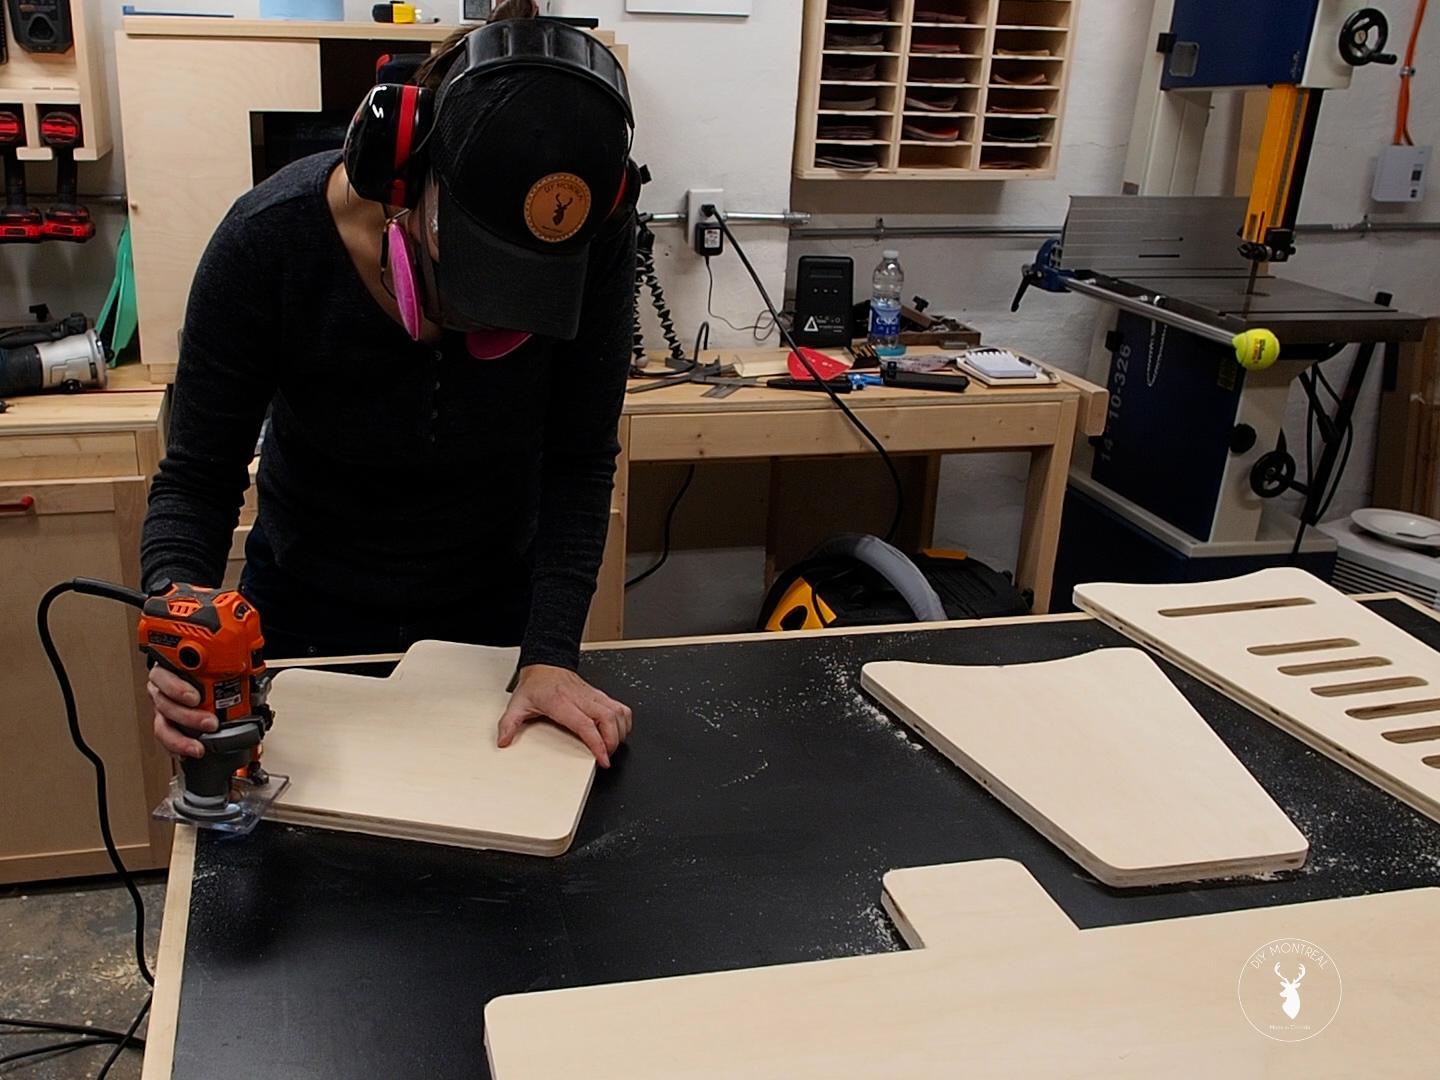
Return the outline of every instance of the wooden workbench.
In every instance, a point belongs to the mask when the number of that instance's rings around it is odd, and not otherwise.
[[[1106,391],[1068,374],[1057,385],[990,389],[973,381],[965,394],[872,387],[847,395],[845,401],[893,455],[922,467],[921,499],[908,538],[922,546],[930,542],[940,456],[953,453],[1017,451],[1030,454],[1030,468],[1016,569],[1017,585],[1034,592],[1034,611],[1047,612],[1067,473],[1074,436],[1099,434],[1105,425]],[[609,539],[586,635],[594,640],[623,638],[624,564],[629,524],[630,469],[639,464],[761,460],[777,460],[873,457],[876,453],[824,394],[746,387],[723,399],[704,398],[707,385],[687,384],[627,396],[620,432],[621,445]],[[811,494],[816,506],[797,507],[792,501],[771,500],[768,536],[772,573],[803,552],[791,549],[780,556],[781,513],[808,518],[819,512],[820,495]],[[737,364],[745,373],[782,371],[785,352],[777,348],[708,351],[702,358]],[[824,500],[834,508],[830,516],[853,532],[858,514],[870,511],[854,493],[825,484]],[[892,496],[888,487],[875,496],[887,507]]]
[[[1439,826],[1189,675],[1167,666],[1167,675],[1311,841],[1311,858],[1303,870],[1194,888],[1107,889],[972,780],[869,702],[859,687],[861,666],[877,659],[990,664],[1040,661],[1130,642],[1086,615],[586,646],[580,673],[636,710],[636,736],[595,783],[571,852],[552,860],[264,823],[242,843],[179,829],[172,857],[143,1080],[248,1076],[476,1078],[487,1076],[482,1018],[487,1001],[500,994],[886,952],[905,947],[879,905],[882,876],[891,869],[999,857],[1019,860],[1073,922],[1086,927],[1181,917],[1440,884]],[[1440,640],[1435,614],[1399,598],[1370,598],[1377,612],[1429,644]],[[1206,1075],[1202,1058],[1178,1063],[1176,1075]],[[1257,1062],[1265,1062],[1267,1040],[1255,1036]]]
[[[5,762],[0,788],[0,883],[111,872],[96,824],[93,773],[69,739],[60,694],[35,632],[36,607],[43,593],[58,582],[80,575],[139,586],[139,541],[148,485],[163,451],[164,390],[150,385],[138,364],[112,371],[109,389],[75,395],[45,394],[10,398],[0,418],[0,628],[0,716],[4,716]],[[170,829],[149,817],[168,785],[171,764],[152,738],[144,669],[134,645],[134,614],[114,602],[66,596],[51,611],[56,640],[74,685],[83,732],[107,764],[112,825],[125,862],[137,869],[164,865]]]

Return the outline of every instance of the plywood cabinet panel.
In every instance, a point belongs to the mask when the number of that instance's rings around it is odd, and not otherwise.
[[[38,639],[34,616],[40,597],[56,583],[79,575],[138,585],[138,538],[145,505],[145,478],[0,484],[0,506],[18,508],[0,511],[0,653],[0,709],[6,750],[0,761],[0,882],[110,872],[97,826],[94,773],[69,738],[61,695]],[[143,693],[143,668],[134,645],[133,611],[114,602],[67,594],[53,604],[51,625],[74,687],[82,731],[107,768],[112,827],[123,857],[132,868],[153,867],[164,863],[165,830],[148,817],[168,782],[170,764],[148,733],[150,712]]]

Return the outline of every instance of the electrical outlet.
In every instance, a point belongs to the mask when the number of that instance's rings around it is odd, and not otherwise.
[[[701,210],[702,205],[713,204],[719,212],[724,210],[723,189],[689,189],[687,194],[686,211],[686,238],[693,240],[696,236],[696,226],[707,219]]]

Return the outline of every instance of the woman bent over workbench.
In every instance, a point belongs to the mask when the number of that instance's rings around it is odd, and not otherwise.
[[[344,152],[320,153],[289,165],[240,198],[216,231],[196,272],[185,320],[166,457],[152,487],[142,547],[143,579],[216,586],[222,577],[256,439],[269,409],[258,471],[259,513],[247,545],[241,591],[259,611],[271,657],[401,651],[422,638],[520,647],[520,671],[497,737],[505,746],[525,721],[545,717],[576,733],[604,766],[631,730],[631,713],[576,675],[579,642],[603,551],[633,317],[634,211],[640,180],[628,157],[632,119],[623,75],[613,55],[580,30],[534,17],[534,0],[500,4],[495,22],[449,41],[416,71],[411,85],[377,85],[352,120]],[[180,679],[157,667],[150,677],[157,739],[174,754],[200,756],[196,734],[216,727]]]

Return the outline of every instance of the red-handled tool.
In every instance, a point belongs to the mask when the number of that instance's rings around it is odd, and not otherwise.
[[[0,514],[24,514],[32,512],[35,506],[35,498],[30,495],[24,495],[17,500],[10,502],[0,503]]]
[[[83,242],[94,236],[95,227],[88,210],[78,204],[78,170],[73,152],[84,141],[79,112],[57,108],[46,113],[40,121],[40,140],[53,151],[56,162],[56,202],[45,211],[43,230],[44,238]]]
[[[35,243],[42,239],[44,219],[39,210],[29,207],[26,192],[25,167],[18,157],[18,150],[25,142],[24,123],[18,110],[0,109],[0,155],[3,159],[5,184],[5,202],[0,211],[0,242]]]

